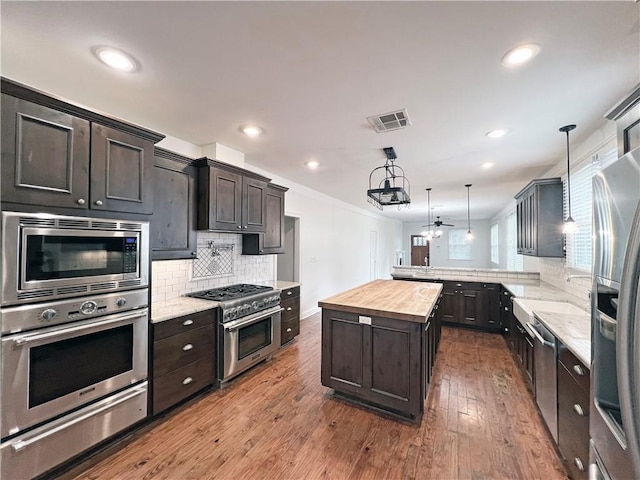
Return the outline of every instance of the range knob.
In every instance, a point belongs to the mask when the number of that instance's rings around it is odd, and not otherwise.
[[[91,314],[95,312],[97,308],[97,303],[94,301],[84,301],[80,306],[80,312],[83,314],[87,315]]]
[[[116,301],[116,305],[119,307],[124,307],[127,303],[127,299],[123,297],[119,297]]]
[[[54,309],[49,308],[49,309],[44,310],[41,315],[42,319],[46,321],[49,321],[53,319],[57,314],[56,310]]]
[[[251,305],[251,309],[255,311],[259,309],[260,305],[258,301],[253,301]]]

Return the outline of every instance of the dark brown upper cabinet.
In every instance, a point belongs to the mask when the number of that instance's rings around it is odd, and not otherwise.
[[[285,193],[288,188],[273,184],[268,184],[266,194],[266,230],[264,234],[243,234],[243,247],[242,254],[249,255],[274,254],[284,253],[285,249],[284,215],[285,211]]]
[[[515,196],[517,217],[517,254],[541,257],[564,257],[564,250],[562,229],[563,223],[563,186],[560,178],[535,179]]]
[[[640,147],[640,84],[638,84],[627,96],[620,101],[605,115],[607,119],[616,121],[618,152],[618,156],[621,156]]]
[[[111,211],[138,214],[151,214],[153,207],[150,179],[153,166],[153,145],[165,136],[117,119],[103,115],[3,78],[2,83],[1,121],[2,145],[2,202],[16,204],[12,208],[20,209],[20,205],[35,205],[48,210],[64,208],[74,209],[74,214],[85,215],[90,211]]]
[[[195,258],[197,254],[196,212],[197,208],[197,168],[192,164],[193,160],[163,149],[156,147],[153,172],[151,181],[154,194],[154,212],[150,220],[151,249],[152,259],[157,260]]]
[[[270,179],[249,171],[204,157],[197,160],[198,170],[198,229],[224,232],[247,233],[266,233],[266,223],[267,186]]]

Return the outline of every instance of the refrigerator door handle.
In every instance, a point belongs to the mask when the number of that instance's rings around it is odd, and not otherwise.
[[[636,478],[640,478],[640,279],[640,202],[636,209],[628,241],[619,293],[618,328],[616,338],[616,343],[619,347],[619,354],[617,360],[618,381],[621,412],[625,432],[635,471]]]

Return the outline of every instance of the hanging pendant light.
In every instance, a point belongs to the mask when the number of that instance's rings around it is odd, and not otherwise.
[[[467,189],[468,196],[467,215],[468,225],[467,238],[470,242],[474,237],[472,232],[470,228],[470,188],[473,184],[464,184]]]
[[[568,215],[564,223],[563,228],[563,234],[569,234],[575,233],[579,230],[576,221],[572,218],[571,211],[571,202],[570,179],[570,163],[569,132],[576,128],[576,125],[573,124],[564,126],[559,129],[560,132],[566,132],[567,154],[567,193],[568,211]]]
[[[371,172],[369,179],[369,188],[367,192],[368,201],[382,211],[384,206],[394,205],[401,206],[410,204],[410,184],[406,177],[403,169],[393,163],[397,158],[395,151],[392,147],[387,147],[383,149],[386,155],[386,161],[384,165],[376,168]],[[378,182],[374,180],[374,175],[382,179]]]
[[[428,230],[424,230],[421,232],[422,236],[426,236],[427,240],[432,240],[434,237],[434,233],[431,227],[432,226],[431,215],[430,194],[431,188],[426,188],[427,193],[428,197],[428,225],[424,226],[428,228]]]

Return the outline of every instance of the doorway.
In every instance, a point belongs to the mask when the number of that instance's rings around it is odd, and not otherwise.
[[[411,266],[430,266],[429,242],[427,238],[421,235],[411,235]]]
[[[299,261],[300,255],[300,217],[285,216],[285,252],[281,254],[276,255],[277,259],[277,280],[296,282],[300,281]]]

